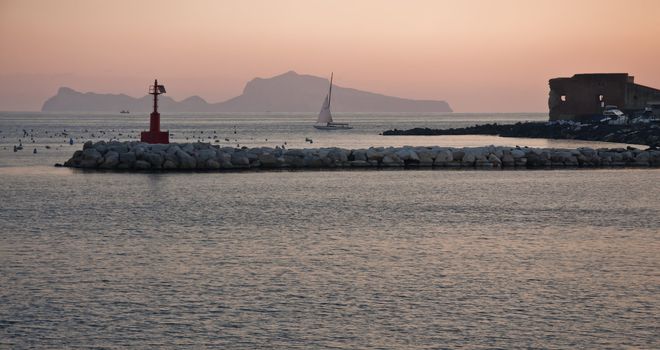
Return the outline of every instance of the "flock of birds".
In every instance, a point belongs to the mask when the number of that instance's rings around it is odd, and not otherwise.
[[[35,138],[62,139],[65,141],[55,143],[55,149],[58,150],[67,145],[72,145],[90,140],[127,141],[139,140],[139,131],[131,130],[126,134],[114,129],[108,131],[102,130],[92,131],[85,129],[75,133],[79,136],[73,136],[74,132],[67,131],[67,129],[55,132],[46,130],[39,132],[32,129],[22,129],[22,136],[19,136],[18,143],[13,145],[13,151],[18,152],[28,147],[27,144],[38,144]],[[193,130],[189,131],[180,131],[181,138],[180,141],[184,140],[190,142],[212,142],[217,144],[222,143],[223,137],[219,136],[216,130],[201,130],[197,131]],[[241,147],[238,136],[237,126],[233,126],[233,137],[224,137],[225,144],[235,144],[237,148]],[[277,148],[286,149],[287,141],[283,141],[283,143],[275,146]],[[312,144],[314,140],[306,136],[305,142]],[[2,139],[6,139],[7,137],[0,129],[0,133]],[[170,137],[176,140],[177,134],[170,133]],[[51,145],[42,146],[46,149],[52,149]],[[249,138],[250,143],[254,143],[255,138]],[[32,153],[37,154],[37,149],[35,146]],[[268,137],[263,140],[268,143]],[[3,149],[7,149],[6,145]]]

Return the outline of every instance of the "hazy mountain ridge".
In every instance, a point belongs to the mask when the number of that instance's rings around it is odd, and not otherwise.
[[[159,98],[160,111],[172,112],[317,112],[327,92],[328,79],[307,75],[301,75],[291,71],[271,78],[255,78],[247,83],[241,95],[220,103],[209,103],[199,96],[191,96],[178,102],[164,95]],[[452,112],[448,102],[432,100],[415,100],[389,96],[333,85],[332,110],[336,112]],[[148,112],[152,110],[152,97],[148,95],[138,98],[122,94],[112,94],[82,93],[66,87],[61,87],[57,94],[44,102],[42,111],[51,112],[117,112],[128,109],[132,112]]]

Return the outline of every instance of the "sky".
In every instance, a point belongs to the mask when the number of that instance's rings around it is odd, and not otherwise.
[[[156,78],[167,86],[168,94],[177,101],[195,94],[210,102],[220,102],[240,94],[246,82],[256,77],[270,77],[289,71],[325,77],[334,72],[336,85],[407,98],[447,100],[456,112],[547,112],[548,79],[578,73],[603,72],[627,72],[635,76],[636,83],[660,88],[660,0],[549,0],[399,0],[334,0],[225,0],[152,1],[114,0],[0,0],[0,111],[35,111],[63,85],[82,92],[123,93],[137,97],[145,95],[148,85]]]

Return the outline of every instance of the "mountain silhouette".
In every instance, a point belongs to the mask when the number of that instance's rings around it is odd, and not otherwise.
[[[324,78],[308,75],[300,75],[293,71],[270,78],[256,78],[247,83],[241,95],[220,103],[209,103],[198,96],[192,96],[180,101],[176,101],[164,95],[159,98],[159,109],[164,112],[316,112],[320,109],[323,99],[327,93],[329,81]],[[332,111],[337,112],[451,112],[452,110],[446,101],[417,100],[394,97],[333,85],[332,96]],[[112,94],[82,93],[66,87],[60,87],[56,95],[45,101],[41,111],[50,112],[116,112],[127,109],[133,112],[149,112],[152,108],[152,98],[149,94],[138,99],[124,94]]]

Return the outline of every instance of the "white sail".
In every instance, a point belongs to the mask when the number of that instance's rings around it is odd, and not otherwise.
[[[323,130],[331,130],[352,129],[348,123],[334,123],[332,117],[330,110],[331,99],[332,95],[332,89],[333,73],[331,76],[328,94],[326,96],[317,120],[318,125],[314,125],[315,128]]]
[[[322,106],[321,110],[318,116],[317,123],[329,123],[333,121],[332,116],[330,110],[330,102],[329,97],[327,94],[326,96]]]

